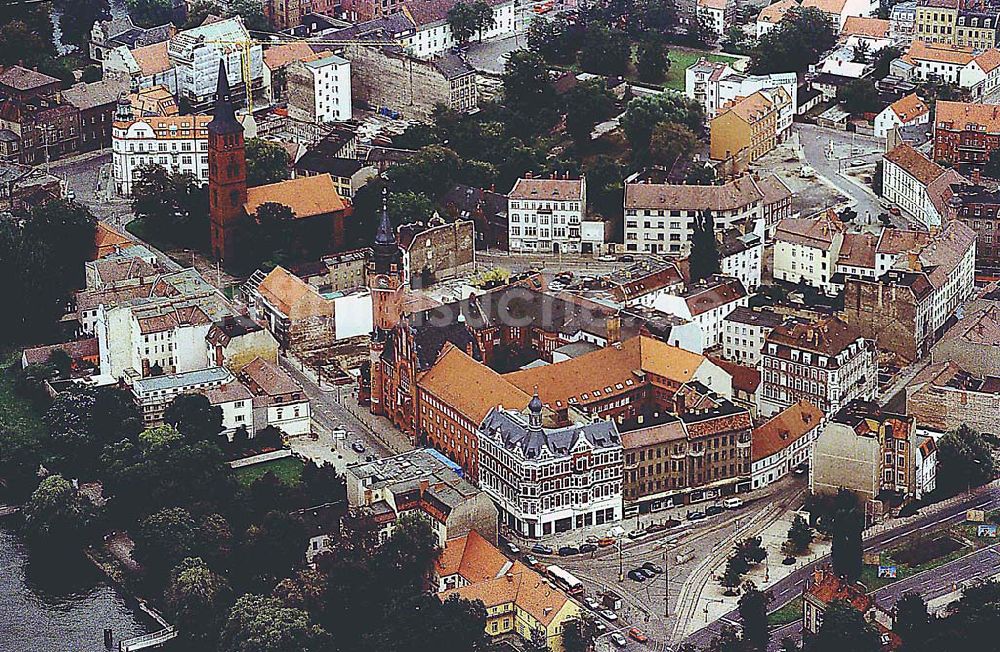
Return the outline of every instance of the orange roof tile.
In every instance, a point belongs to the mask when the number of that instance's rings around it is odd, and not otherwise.
[[[583,179],[555,179],[533,178],[519,178],[515,184],[508,196],[510,199],[533,200],[543,200],[580,201],[583,196]]]
[[[903,143],[884,155],[884,159],[897,165],[926,187],[944,173],[944,169],[936,163],[915,149],[909,144]],[[938,116],[936,120],[940,121],[940,102],[938,102]]]
[[[762,92],[758,91],[748,96],[736,99],[727,106],[720,114],[720,116],[728,110],[739,117],[749,125],[762,119],[774,109],[774,105]]]
[[[918,97],[915,93],[911,93],[890,104],[891,110],[899,117],[903,124],[911,122],[929,113],[929,109],[926,103]]]
[[[301,219],[345,210],[346,205],[338,193],[330,173],[307,177],[300,177],[272,184],[249,188],[247,192],[247,201],[245,208],[248,214],[253,214],[263,203],[279,203],[291,208],[296,218]]]
[[[102,222],[98,222],[95,232],[95,252],[98,259],[114,253],[120,248],[132,245],[133,243],[127,236]]]
[[[316,56],[312,49],[306,42],[299,41],[295,41],[279,45],[275,45],[267,48],[263,54],[264,62],[272,72],[294,61],[303,61],[310,60]]]
[[[819,569],[814,571],[813,582],[806,592],[814,598],[827,605],[836,600],[841,600],[847,602],[857,610],[864,614],[873,606],[873,599],[865,593],[864,589],[861,585],[849,583],[837,576],[830,569]]]
[[[890,21],[871,17],[848,16],[841,31],[841,35],[846,36],[861,36],[875,38],[887,38],[889,33]]]
[[[807,401],[801,400],[780,412],[763,424],[752,431],[751,456],[754,462],[764,459],[786,448],[817,427],[824,416],[822,411]]]
[[[144,76],[150,76],[164,72],[171,67],[167,49],[168,41],[161,42],[137,48],[131,51],[133,57],[139,66],[141,71]]]
[[[308,317],[323,316],[330,316],[332,309],[330,303],[320,295],[316,289],[282,267],[277,265],[258,286],[258,291],[262,297],[274,306],[287,317],[294,320]]]
[[[936,123],[952,123],[954,129],[965,130],[969,124],[984,128],[989,133],[1000,133],[1000,105],[969,103],[946,101],[937,101],[935,107],[936,112],[935,119]]]
[[[447,343],[435,364],[418,381],[418,386],[455,410],[478,426],[493,407],[502,406],[508,409],[521,410],[526,406],[532,397],[489,367],[476,361],[451,343]]]
[[[441,555],[436,563],[436,571],[439,578],[457,574],[471,584],[496,578],[511,568],[511,563],[504,554],[475,530],[471,530],[466,536],[447,541]]]
[[[781,22],[789,10],[798,6],[797,0],[779,0],[761,10],[757,17],[757,21],[766,23],[775,24]]]
[[[976,62],[985,73],[991,72],[1000,66],[1000,50],[993,48],[991,48],[978,55],[975,59]]]
[[[511,570],[501,577],[446,591],[438,594],[442,602],[453,594],[470,601],[481,600],[487,608],[507,604],[514,604],[547,627],[570,600],[566,594],[551,587],[543,577],[520,562],[514,562]]]
[[[847,0],[803,0],[801,4],[802,8],[815,8],[825,13],[839,15],[843,13]]]
[[[727,0],[697,0],[697,6],[722,11],[726,9],[728,2]]]
[[[917,39],[912,42],[906,56],[909,60],[920,60],[964,66],[975,58],[973,48],[949,45],[941,43],[930,43]]]

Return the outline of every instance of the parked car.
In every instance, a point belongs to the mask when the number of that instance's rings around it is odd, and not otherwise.
[[[584,603],[590,610],[597,611],[603,608],[601,603],[594,598],[589,596],[584,598]]]
[[[586,537],[585,541],[586,543],[597,544],[600,538],[594,535],[590,536]]]
[[[358,453],[364,453],[366,449],[360,441],[356,441],[351,444],[351,448]]]
[[[659,566],[652,562],[646,562],[641,566],[648,571],[650,571],[657,575],[662,574],[664,570]]]
[[[539,543],[535,543],[531,548],[531,552],[537,554],[549,555],[553,554],[553,550],[551,546]]]
[[[638,642],[643,643],[647,642],[648,639],[637,627],[633,627],[628,630],[629,637]]]
[[[712,516],[723,513],[726,509],[720,505],[712,505],[707,507],[704,511],[706,516]]]
[[[641,529],[636,529],[631,531],[627,534],[628,538],[633,539],[638,539],[647,534],[646,530],[639,528]]]
[[[627,576],[634,581],[639,582],[644,582],[646,578],[645,574],[638,569],[633,569],[628,572]]]
[[[654,523],[647,526],[647,532],[652,533],[660,532],[666,530],[667,526],[663,524],[659,523]]]
[[[604,537],[599,539],[597,543],[599,547],[605,547],[614,545],[616,543],[617,539],[613,537]]]
[[[727,509],[736,509],[742,507],[744,504],[743,499],[732,497],[726,498],[723,502],[723,506]]]
[[[598,635],[607,632],[607,626],[601,621],[596,621],[594,625],[595,630]]]
[[[644,575],[648,579],[652,579],[656,577],[656,573],[650,570],[643,567],[636,569],[636,570]]]
[[[626,639],[621,633],[617,632],[613,632],[610,636],[613,643],[618,647],[625,647],[627,643]]]
[[[521,553],[521,551],[519,547],[512,543],[508,543],[507,546],[512,555],[517,555]]]
[[[699,511],[688,511],[686,515],[687,520],[692,521],[701,520],[706,518],[706,513]]]
[[[535,557],[529,554],[524,557],[524,561],[527,565],[531,567],[536,567],[541,563]]]
[[[609,609],[604,609],[598,612],[601,616],[610,622],[617,622],[618,618],[617,614],[613,611]]]
[[[589,543],[580,544],[579,548],[580,552],[585,554],[593,552],[597,550],[598,546],[594,543]]]
[[[573,545],[567,545],[559,548],[558,553],[561,556],[568,556],[580,554],[580,549]]]

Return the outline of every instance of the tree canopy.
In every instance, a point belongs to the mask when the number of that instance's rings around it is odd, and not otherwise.
[[[836,38],[834,27],[829,17],[817,8],[793,8],[776,28],[762,35],[751,50],[751,60],[749,71],[754,74],[766,74],[775,72],[804,71],[817,62],[820,56],[834,45]]]
[[[259,138],[250,138],[245,143],[247,184],[251,187],[270,184],[290,179],[290,154],[279,144]]]

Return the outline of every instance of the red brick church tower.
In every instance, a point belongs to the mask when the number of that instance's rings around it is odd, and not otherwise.
[[[390,333],[400,324],[405,283],[402,254],[394,230],[387,214],[385,195],[383,191],[383,207],[368,267],[367,280],[371,292],[373,316],[373,328],[370,346],[371,380],[371,411],[376,414],[388,416],[396,399],[388,394],[393,393],[382,367],[382,355]]]
[[[246,163],[243,127],[236,118],[225,63],[220,59],[218,81],[213,119],[208,125],[209,199],[211,230],[211,254],[219,261],[232,262],[236,255],[236,244],[244,217],[244,206],[247,201]]]

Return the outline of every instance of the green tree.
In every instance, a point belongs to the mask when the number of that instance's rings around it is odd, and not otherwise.
[[[810,7],[804,9],[792,8],[778,27],[761,36],[751,51],[751,62],[748,70],[754,74],[763,74],[792,71],[803,72],[818,61],[821,54],[829,50],[836,41],[836,33],[831,20],[827,15],[815,8]]]
[[[887,46],[874,53],[874,57],[872,77],[877,80],[883,79],[889,74],[891,62],[897,59],[903,54],[902,50],[894,46]]]
[[[788,532],[788,538],[789,550],[794,554],[802,554],[808,551],[813,539],[813,533],[807,522],[800,516],[796,515]]]
[[[0,478],[4,478],[0,485],[0,502],[14,504],[22,502],[38,486],[38,472],[41,461],[41,453],[38,440],[35,436],[20,429],[15,430],[0,424]]]
[[[199,534],[196,522],[188,510],[178,507],[162,509],[141,520],[132,535],[135,546],[131,555],[144,569],[149,576],[158,580],[166,578],[171,570],[186,557],[196,554]]]
[[[88,41],[92,27],[97,20],[104,20],[110,17],[110,9],[107,0],[58,0],[55,4],[60,11],[60,19],[59,23],[63,42],[78,45],[83,45]]]
[[[704,123],[704,110],[700,104],[679,94],[660,94],[638,97],[630,101],[620,121],[622,129],[636,158],[643,161],[648,152],[648,145],[655,127],[662,122],[672,122],[684,125],[694,133],[701,133]]]
[[[274,32],[274,26],[271,21],[264,12],[264,3],[254,0],[229,0],[229,10],[226,17],[237,15],[241,17],[247,29],[252,31],[263,32]]]
[[[241,560],[243,576],[249,579],[254,588],[270,590],[280,580],[305,563],[305,551],[308,539],[306,526],[300,517],[277,511],[271,511],[265,515],[260,524],[251,526],[245,534]]]
[[[140,27],[153,27],[165,24],[171,21],[173,12],[170,0],[127,0],[126,4],[128,8],[129,14],[135,24]]]
[[[555,64],[568,64],[574,60],[580,48],[579,29],[575,24],[571,24],[563,14],[551,20],[531,20],[528,30],[528,49],[542,57],[545,61]]]
[[[284,606],[277,598],[248,594],[239,598],[230,610],[220,636],[219,652],[316,652],[323,649],[327,635],[321,628],[311,623],[308,613],[303,610]]]
[[[96,510],[89,500],[77,491],[71,483],[60,475],[54,474],[44,479],[33,493],[24,507],[24,530],[26,538],[33,546],[64,548],[79,548],[86,544],[91,535],[96,517]]]
[[[208,440],[216,443],[223,428],[222,420],[223,416],[221,407],[212,405],[204,394],[186,393],[175,397],[164,411],[164,422],[174,427],[182,434],[194,441]]]
[[[258,138],[251,138],[246,141],[247,184],[251,187],[276,183],[290,178],[290,155],[283,147],[276,143]]]
[[[59,394],[45,413],[43,418],[48,432],[46,443],[51,455],[51,464],[86,479],[100,476],[100,452],[104,446],[125,438],[134,437],[142,427],[141,417],[127,393],[115,387],[75,389]]]
[[[614,76],[622,76],[628,73],[631,57],[631,45],[627,36],[623,31],[594,24],[588,27],[585,36],[587,46],[580,50],[579,59],[580,66],[584,71],[599,75]]]
[[[658,83],[663,81],[669,71],[671,63],[668,50],[664,41],[659,36],[643,41],[639,46],[636,67],[639,78],[643,82]]]
[[[424,194],[411,191],[393,192],[387,196],[387,210],[394,225],[417,222],[427,223],[433,216],[436,209],[433,201]]]
[[[758,536],[744,539],[740,541],[736,544],[736,552],[746,560],[748,565],[753,566],[763,562],[767,555],[767,551],[762,545],[762,538]]]
[[[95,64],[86,66],[81,76],[81,80],[85,83],[91,83],[99,81],[103,78],[103,73],[101,67]]]
[[[859,114],[877,111],[881,105],[872,79],[857,79],[843,86],[838,90],[837,99],[844,104],[846,109],[853,114]]]
[[[201,558],[186,557],[173,569],[164,595],[168,615],[176,626],[184,643],[197,649],[216,649],[217,640],[223,617],[232,605],[234,600],[233,592],[225,579],[213,572]]]
[[[771,596],[762,592],[751,582],[747,582],[743,588],[743,592],[738,604],[738,609],[742,623],[743,632],[742,637],[752,652],[767,652],[770,638],[767,614],[767,606],[771,600]]]
[[[721,580],[721,585],[729,589],[734,589],[740,585],[742,581],[742,576],[749,570],[749,566],[745,558],[740,553],[734,553],[728,559]]]
[[[693,164],[689,170],[685,182],[690,185],[714,185],[716,181],[716,174],[714,168],[707,164]]]
[[[594,619],[588,614],[582,614],[580,618],[571,620],[564,624],[563,629],[563,647],[565,652],[590,652],[593,648],[596,631]]]
[[[991,480],[996,474],[995,464],[992,452],[992,448],[983,435],[964,424],[957,429],[945,434],[937,443],[939,466],[937,482],[940,489],[947,493],[962,491],[974,486],[979,486]]]
[[[437,198],[453,186],[462,168],[462,160],[454,150],[438,145],[432,145],[420,149],[416,154],[404,163],[392,167],[386,174],[390,183],[390,188],[393,192],[418,194],[433,193],[433,199]],[[379,196],[379,211],[381,200]]]
[[[32,24],[37,24],[36,20],[30,24],[21,20],[15,19],[0,23],[0,62],[4,65],[15,65],[20,64],[37,66],[41,62],[55,54],[51,39],[51,24],[49,24],[47,32],[40,32],[33,28]]]
[[[523,137],[535,135],[555,124],[558,119],[556,108],[556,95],[543,60],[537,53],[524,50],[516,50],[508,57],[502,77],[503,99],[508,127],[512,133]]]
[[[50,274],[58,285],[71,289],[82,288],[85,283],[84,264],[92,258],[97,220],[85,205],[65,200],[52,200],[31,207],[25,215],[24,237],[27,242],[45,251]]]
[[[694,221],[691,242],[691,251],[689,259],[690,273],[693,282],[701,281],[714,274],[718,274],[721,270],[721,266],[714,226],[714,218],[710,210],[705,210],[697,215]]]
[[[151,164],[137,170],[135,180],[132,185],[132,209],[136,216],[147,220],[151,235],[180,247],[201,248],[207,243],[208,231],[208,200],[207,189],[190,173],[172,173],[157,165]]]
[[[181,29],[188,30],[200,26],[209,15],[222,15],[226,12],[211,0],[196,0],[187,8],[186,20]]]
[[[614,98],[607,90],[603,80],[593,79],[579,84],[568,92],[565,97],[566,130],[578,145],[588,143],[594,126],[610,117],[614,110]]]
[[[669,170],[679,163],[683,164],[692,158],[698,146],[698,140],[694,133],[684,125],[670,122],[660,122],[654,129],[651,135],[649,146],[649,162],[663,167]]]
[[[831,562],[834,571],[849,582],[853,582],[860,578],[863,567],[863,556],[862,533],[864,526],[864,517],[855,494],[845,489],[841,489],[836,498],[832,521],[832,537]]]
[[[905,652],[920,652],[931,649],[926,645],[931,633],[932,619],[925,601],[917,592],[906,592],[897,602],[895,607],[896,611],[893,630],[902,640],[901,650]]]
[[[461,44],[467,43],[471,37],[476,31],[476,14],[472,5],[462,1],[456,3],[448,10],[446,20],[448,24],[454,40]]]
[[[472,6],[473,24],[481,42],[483,33],[493,28],[496,22],[493,8],[489,3],[484,0],[473,0]]]
[[[867,63],[871,55],[871,47],[868,41],[861,40],[853,47],[852,56],[852,61],[856,63]]]
[[[873,624],[869,623],[862,614],[845,601],[835,600],[828,605],[823,615],[823,621],[818,633],[806,643],[805,652],[843,652],[847,650],[854,652],[879,652],[882,648],[879,635]]]

